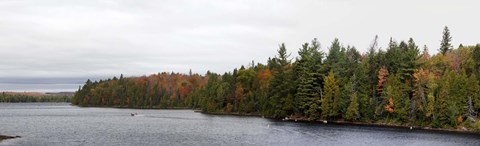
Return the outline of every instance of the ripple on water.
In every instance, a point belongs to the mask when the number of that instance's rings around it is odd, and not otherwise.
[[[480,145],[479,136],[475,135],[436,133],[420,131],[401,130],[390,128],[335,125],[284,122],[255,117],[243,117],[207,115],[187,110],[149,110],[106,108],[83,108],[72,106],[66,103],[32,103],[28,104],[8,103],[0,103],[0,131],[6,135],[19,135],[23,138],[2,141],[0,145],[123,145],[249,145],[423,145]],[[130,113],[138,113],[138,116],[131,116]]]

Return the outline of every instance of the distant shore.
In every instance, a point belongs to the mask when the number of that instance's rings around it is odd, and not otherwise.
[[[73,97],[74,93],[72,92],[48,92],[44,93],[40,92],[0,92],[0,102],[14,103],[25,102],[72,102],[69,100]]]

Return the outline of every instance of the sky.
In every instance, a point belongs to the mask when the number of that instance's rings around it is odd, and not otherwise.
[[[162,72],[171,72],[188,73],[191,68],[193,72],[203,74],[208,70],[219,73],[228,72],[242,65],[247,65],[252,61],[265,63],[268,58],[275,56],[279,45],[284,42],[294,58],[302,43],[308,42],[317,37],[321,44],[321,50],[327,52],[332,40],[337,37],[344,46],[355,46],[360,52],[365,52],[377,34],[379,38],[379,46],[384,49],[391,36],[395,41],[408,40],[411,36],[419,46],[427,45],[430,53],[436,53],[439,46],[444,26],[449,26],[453,38],[452,42],[455,47],[460,44],[469,45],[480,43],[480,22],[477,8],[480,4],[478,0],[327,0],[205,0],[199,1],[193,0],[61,0],[0,0],[0,82],[6,83],[17,82],[53,82],[57,81],[64,83],[69,81],[77,83],[87,78],[103,78],[121,75],[128,76],[139,76]]]

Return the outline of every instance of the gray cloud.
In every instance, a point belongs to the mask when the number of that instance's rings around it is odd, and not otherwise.
[[[74,1],[54,0],[9,0],[0,2],[0,77],[6,78],[95,77],[106,77],[122,73],[128,76],[135,76],[165,71],[169,71],[187,73],[190,68],[195,72],[204,73],[208,70],[216,72],[225,72],[254,60],[258,62],[265,62],[267,58],[275,55],[278,44],[285,42],[290,52],[294,55],[302,43],[318,38],[322,44],[322,48],[325,52],[330,42],[337,36],[344,45],[353,45],[364,52],[375,35],[379,34],[381,46],[385,46],[391,36],[399,41],[413,37],[419,45],[426,44],[432,53],[437,52],[443,26],[448,25],[451,29],[454,45],[478,43],[480,32],[476,9],[478,2],[465,0],[451,1],[417,0],[395,1],[373,0],[355,1],[351,0],[271,1],[182,1],[176,0],[164,1],[78,0]]]

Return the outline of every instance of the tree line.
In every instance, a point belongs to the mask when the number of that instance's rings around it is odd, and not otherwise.
[[[7,102],[11,103],[24,102],[70,102],[71,96],[61,95],[34,95],[17,93],[13,94],[2,92],[0,95],[0,102]]]
[[[194,98],[190,93],[195,90],[201,88],[205,85],[206,81],[205,77],[195,74],[186,75],[177,73],[168,73],[164,72],[147,76],[124,78],[122,74],[119,78],[115,77],[111,79],[95,81],[87,80],[85,84],[77,91],[72,99],[72,104],[83,106],[109,106],[135,108],[189,108],[196,103],[197,98]]]
[[[470,46],[460,46],[453,48],[448,27],[444,27],[439,54],[430,55],[426,46],[420,48],[412,38],[398,42],[391,38],[385,50],[379,48],[376,36],[367,52],[361,53],[353,46],[343,46],[338,39],[334,39],[326,52],[321,51],[320,44],[317,39],[301,45],[297,52],[299,56],[291,58],[284,44],[280,45],[276,56],[268,59],[266,64],[252,63],[223,74],[207,72],[205,76],[188,74],[162,73],[149,76],[126,78],[121,77],[95,82],[88,80],[84,86],[77,91],[72,101],[73,104],[85,106],[121,106],[137,108],[171,108],[175,107],[194,108],[213,113],[252,113],[274,118],[299,117],[309,120],[340,120],[426,126],[447,128],[474,127],[480,128],[480,123],[477,119],[480,108],[480,45]]]

